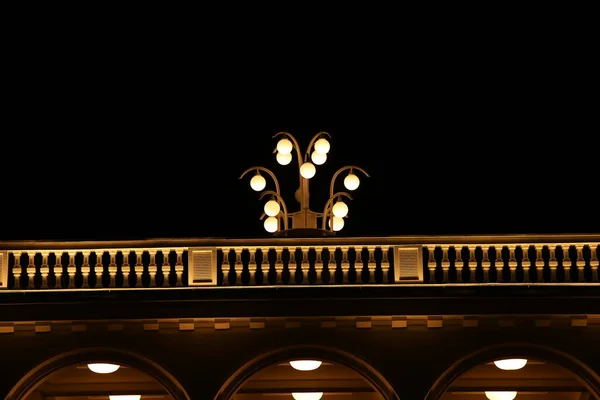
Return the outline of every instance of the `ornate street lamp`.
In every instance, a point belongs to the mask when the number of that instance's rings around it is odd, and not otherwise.
[[[329,197],[324,206],[323,212],[314,212],[309,209],[309,180],[315,176],[317,166],[326,162],[330,146],[327,137],[332,137],[326,132],[318,132],[311,140],[303,156],[296,139],[289,132],[278,132],[273,138],[280,137],[275,150],[277,162],[282,165],[287,165],[291,163],[295,152],[298,163],[299,177],[299,187],[295,193],[295,198],[300,205],[300,210],[290,213],[280,192],[280,185],[274,173],[268,169],[260,166],[256,166],[249,168],[241,174],[240,179],[253,170],[255,173],[250,181],[250,185],[253,190],[261,192],[260,199],[268,198],[264,207],[264,213],[261,217],[264,221],[264,226],[267,231],[277,236],[329,236],[342,229],[348,213],[348,206],[343,199],[353,199],[347,191],[335,191],[335,181],[342,172],[347,172],[343,181],[345,187],[349,192],[359,188],[360,180],[356,173],[357,171],[368,177],[370,176],[361,168],[353,165],[345,166],[336,171],[332,177],[330,184]],[[262,173],[270,177],[274,184],[274,190],[265,190],[268,183]]]

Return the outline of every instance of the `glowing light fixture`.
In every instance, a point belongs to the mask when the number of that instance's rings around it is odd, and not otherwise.
[[[487,391],[486,390],[485,395],[489,400],[514,400],[517,395],[517,391]]]
[[[278,202],[274,200],[270,200],[265,204],[264,209],[265,214],[271,217],[273,217],[277,216],[280,211],[280,206]]]
[[[286,154],[290,154],[293,149],[293,145],[292,143],[289,139],[285,138],[281,138],[277,144],[277,150],[279,153]]]
[[[333,228],[332,226],[333,231],[339,231],[343,228],[344,224],[344,220],[345,219],[334,216],[333,219]],[[331,219],[329,219],[328,224],[328,225],[331,229]]]
[[[522,368],[527,364],[527,360],[525,359],[501,359],[503,360],[498,360],[494,361],[495,366],[500,369],[505,370],[517,370]]]
[[[316,212],[310,209],[309,200],[309,182],[314,177],[319,166],[327,162],[330,149],[329,134],[325,132],[319,132],[311,138],[304,154],[301,150],[296,138],[288,132],[279,132],[272,137],[278,139],[275,151],[277,163],[285,166],[291,163],[293,158],[297,161],[299,176],[299,186],[294,193],[294,198],[299,204],[299,210],[293,211],[289,208],[282,196],[280,185],[278,179],[272,171],[262,166],[256,166],[249,168],[241,174],[240,179],[250,172],[255,172],[251,176],[250,185],[253,190],[260,192],[260,200],[268,195],[268,202],[261,217],[265,229],[276,236],[303,237],[332,236],[343,228],[348,211],[348,207],[344,201],[352,198],[349,192],[357,189],[361,183],[357,174],[359,172],[369,177],[366,171],[356,165],[347,165],[337,170],[331,179],[329,185],[329,195],[321,212]],[[344,188],[340,191],[336,186],[338,175],[341,181],[345,171]],[[268,188],[267,179],[274,187]]]
[[[95,373],[102,374],[107,374],[112,373],[116,371],[120,368],[120,365],[113,364],[107,363],[89,363],[91,364],[87,364],[88,369]]]
[[[329,152],[330,148],[330,144],[325,138],[321,138],[316,141],[314,145],[315,151],[322,154],[326,154]]]
[[[112,400],[139,400],[141,399],[141,395],[109,395],[109,399]]]
[[[303,178],[308,179],[314,177],[316,173],[316,169],[315,165],[310,162],[304,162],[300,167],[300,173]]]
[[[271,216],[267,218],[266,218],[264,222],[264,227],[266,231],[272,233],[277,231],[278,227],[278,222],[276,217]]]
[[[287,165],[291,162],[292,158],[292,154],[290,153],[286,153],[286,154],[278,152],[276,155],[276,159],[279,164],[282,165]]]
[[[327,155],[323,153],[320,153],[316,151],[313,151],[311,155],[311,159],[315,165],[321,165],[325,163],[327,159]]]
[[[295,361],[290,361],[290,365],[295,369],[301,371],[309,371],[314,370],[320,367],[322,363],[322,361],[314,360],[293,360]]]
[[[344,218],[348,213],[348,206],[342,201],[337,201],[332,208],[332,211],[335,217],[342,218]]]
[[[299,392],[297,393],[292,393],[292,397],[296,400],[319,400],[323,397],[323,392]]]
[[[264,177],[260,174],[258,173],[251,179],[250,184],[251,188],[256,191],[260,191],[264,189],[266,186],[266,181]]]
[[[351,191],[355,190],[359,187],[360,183],[360,181],[357,175],[356,175],[351,172],[351,173],[348,174],[344,180],[344,184],[346,188],[347,189]]]

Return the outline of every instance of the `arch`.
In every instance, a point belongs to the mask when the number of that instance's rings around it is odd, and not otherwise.
[[[447,369],[436,381],[426,396],[425,400],[439,400],[454,381],[464,373],[479,365],[503,358],[535,358],[555,363],[575,374],[582,382],[588,391],[596,398],[600,399],[600,377],[590,368],[577,359],[570,355],[552,348],[536,344],[528,343],[507,343],[485,347],[469,354],[457,361]]]
[[[21,400],[27,395],[44,379],[54,372],[71,365],[79,363],[92,361],[97,362],[109,362],[127,366],[138,369],[146,373],[152,377],[167,390],[167,392],[177,400],[191,400],[183,388],[172,375],[158,364],[146,358],[129,351],[111,348],[99,347],[87,348],[62,353],[47,360],[38,365],[27,373],[13,388],[6,397],[5,400]]]
[[[351,354],[344,351],[325,346],[309,345],[293,346],[281,348],[263,354],[247,362],[243,365],[224,383],[213,400],[229,400],[244,383],[253,375],[260,370],[283,360],[287,360],[296,358],[300,359],[315,358],[333,361],[350,368],[356,371],[376,389],[387,400],[401,400],[392,387],[382,375],[365,361]]]

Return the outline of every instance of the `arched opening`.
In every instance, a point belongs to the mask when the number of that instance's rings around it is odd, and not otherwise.
[[[61,354],[46,361],[36,367],[20,380],[4,400],[36,400],[49,399],[72,400],[88,399],[105,400],[190,400],[181,385],[165,370],[157,364],[145,358],[127,351],[105,348],[89,348]]]
[[[569,355],[549,348],[528,344],[508,344],[485,348],[458,361],[447,370],[436,382],[428,394],[425,400],[600,400],[600,379],[596,373]]]
[[[260,356],[242,366],[223,386],[214,400],[264,400],[267,395],[269,400],[338,400],[351,398],[355,400],[400,400],[390,384],[372,367],[362,360],[350,354],[332,348],[317,346],[302,346],[279,349]],[[293,365],[295,361],[318,361],[311,366],[303,365]]]

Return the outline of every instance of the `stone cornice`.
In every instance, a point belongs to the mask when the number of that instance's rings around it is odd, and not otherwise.
[[[414,245],[463,244],[468,245],[483,244],[487,245],[532,244],[565,243],[600,243],[600,233],[594,234],[574,234],[512,234],[490,235],[425,235],[403,236],[365,237],[329,237],[307,238],[276,238],[272,237],[262,238],[155,238],[137,240],[99,241],[42,241],[30,240],[0,241],[0,250],[29,250],[86,249],[139,248],[165,248],[172,249],[179,248],[216,246],[236,247],[301,246],[339,246],[360,245],[364,246],[379,245]]]

